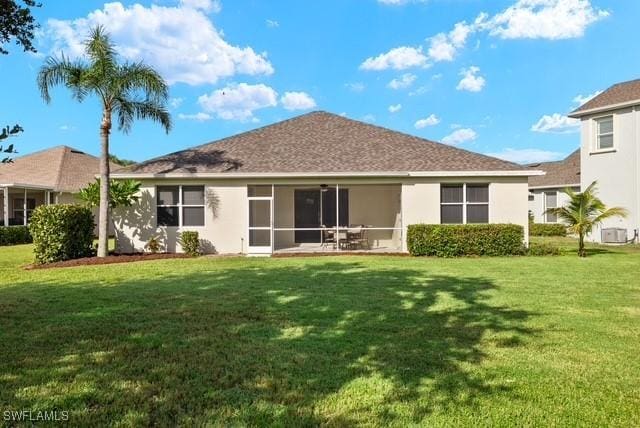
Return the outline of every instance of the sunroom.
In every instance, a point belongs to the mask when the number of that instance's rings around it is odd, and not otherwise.
[[[27,225],[31,218],[32,214],[36,207],[50,203],[52,193],[51,189],[41,187],[32,185],[14,184],[0,184],[0,226],[14,226]]]
[[[382,184],[352,184],[318,183],[297,185],[289,184],[265,185],[248,185],[247,191],[249,209],[248,254],[281,254],[307,252],[402,252],[402,235],[403,231],[401,203],[402,186],[398,183]]]

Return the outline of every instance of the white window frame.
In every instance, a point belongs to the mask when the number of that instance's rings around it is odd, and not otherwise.
[[[162,227],[166,228],[171,227],[175,228],[190,227],[206,227],[206,186],[199,184],[187,184],[183,185],[165,184],[160,185],[156,185],[156,223],[157,227]],[[200,226],[183,225],[183,207],[199,207],[203,208],[204,214],[204,224]],[[178,208],[178,226],[166,225],[162,225],[158,224],[158,208]],[[183,204],[183,187],[203,187],[203,204]],[[158,189],[164,187],[178,187],[178,204],[161,204],[157,203],[159,194]]]
[[[440,183],[440,224],[490,224],[491,215],[490,214],[491,188],[491,183]],[[487,205],[487,223],[467,223],[467,205]],[[462,205],[462,223],[443,223],[442,218],[442,212],[441,207],[444,205]],[[488,202],[467,202],[467,185],[474,186],[487,186],[488,192]],[[442,202],[442,187],[460,186],[462,185],[463,198],[462,202]]]
[[[593,152],[597,153],[602,152],[610,152],[616,150],[615,125],[615,115],[611,114],[600,116],[593,118],[594,130],[594,143]],[[612,128],[611,132],[600,134],[600,122],[604,120],[611,118]],[[612,136],[612,147],[600,148],[600,136]]]
[[[558,223],[557,214],[556,216],[556,220],[554,221],[549,221],[548,219],[549,213],[545,212],[550,208],[557,208],[558,206],[558,191],[544,191],[543,193],[543,197],[544,211],[543,209],[544,217],[544,223],[550,224],[554,224]],[[556,206],[554,207],[549,207],[547,204],[547,194],[555,194],[556,198]]]

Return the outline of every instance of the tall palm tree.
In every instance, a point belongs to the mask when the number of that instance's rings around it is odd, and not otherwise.
[[[626,209],[619,207],[615,207],[607,208],[603,202],[597,196],[597,182],[595,181],[582,192],[576,192],[569,188],[563,191],[569,198],[569,202],[566,206],[546,209],[545,213],[555,214],[562,221],[566,224],[572,232],[578,235],[579,239],[578,255],[581,257],[586,257],[584,241],[586,234],[590,233],[595,226],[600,224],[606,219],[614,217],[625,217],[629,214]]]
[[[91,30],[85,44],[86,59],[73,61],[63,55],[59,57],[49,57],[39,71],[37,82],[42,97],[48,104],[51,100],[50,91],[54,86],[65,85],[72,93],[73,98],[80,102],[90,95],[97,96],[102,106],[102,118],[100,126],[101,149],[100,164],[100,192],[98,257],[105,257],[108,253],[109,195],[110,176],[109,163],[109,138],[112,127],[112,115],[116,116],[118,129],[125,133],[129,132],[135,119],[149,119],[161,124],[167,133],[171,130],[171,118],[166,107],[169,94],[168,86],[158,72],[143,63],[119,63],[115,48],[104,28],[99,26]]]

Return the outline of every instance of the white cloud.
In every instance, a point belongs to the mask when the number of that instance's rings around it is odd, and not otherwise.
[[[463,77],[458,84],[456,88],[457,90],[461,90],[473,92],[478,92],[482,90],[486,83],[485,78],[477,74],[480,72],[480,68],[476,66],[472,66],[461,70],[460,75]]]
[[[422,52],[422,47],[417,48],[404,46],[391,49],[391,50],[376,57],[371,57],[367,59],[360,65],[360,69],[365,70],[377,70],[375,71],[390,69],[402,70],[413,67],[427,67],[427,58]]]
[[[181,106],[184,101],[184,99],[180,97],[174,97],[169,100],[169,105],[173,110]]]
[[[202,112],[197,112],[199,113],[191,114],[184,114],[182,113],[178,114],[178,118],[182,120],[193,120],[202,122],[203,121],[207,121],[212,119],[212,115]]]
[[[310,109],[316,107],[316,102],[311,96],[304,92],[285,92],[280,101],[286,110],[305,110]]]
[[[432,114],[426,118],[422,119],[419,120],[415,122],[414,127],[417,129],[422,129],[429,126],[433,126],[439,124],[441,120],[434,114]]]
[[[350,83],[346,83],[345,85],[350,91],[355,92],[360,92],[364,91],[366,87],[364,83],[360,82],[354,82]]]
[[[71,131],[76,130],[76,127],[71,125],[64,124],[59,127],[59,130],[64,131]]]
[[[536,149],[517,149],[507,148],[500,152],[490,153],[486,153],[486,155],[513,162],[524,164],[529,163],[546,162],[558,160],[563,158],[563,154],[558,152],[548,151]]]
[[[362,121],[368,122],[372,123],[376,121],[376,119],[374,115],[372,114],[367,114],[362,117]]]
[[[243,83],[232,85],[214,91],[209,95],[203,95],[198,98],[198,102],[205,112],[214,114],[219,118],[226,120],[239,120],[244,121],[254,119],[253,115],[254,111],[269,107],[273,107],[277,105],[277,92],[270,87],[263,84],[258,84],[254,85]]]
[[[469,128],[462,128],[456,130],[442,139],[442,143],[450,145],[456,145],[470,141],[474,141],[477,137],[477,133],[473,130]]]
[[[429,0],[378,0],[378,3],[391,6],[401,6],[410,3],[425,3]]]
[[[406,73],[399,77],[400,78],[395,78],[390,81],[387,86],[392,89],[397,89],[395,90],[407,88],[412,85],[417,78],[417,76],[410,73]]]
[[[400,104],[394,104],[396,105],[391,105],[388,107],[388,111],[391,113],[395,113],[401,110],[402,109],[402,105]]]
[[[217,0],[180,0],[180,4],[185,7],[188,8],[198,9],[202,10],[206,12],[213,12],[217,13],[221,11],[221,3]]]
[[[210,83],[239,74],[254,75],[271,75],[274,70],[265,53],[257,53],[250,47],[233,46],[225,40],[221,31],[217,30],[207,15],[207,9],[214,10],[217,2],[202,0],[184,0],[174,7],[154,5],[147,7],[140,4],[124,5],[120,2],[111,2],[81,18],[70,20],[48,19],[45,31],[45,42],[49,42],[51,54],[63,50],[66,56],[76,58],[82,55],[84,50],[83,42],[90,28],[96,25],[103,25],[110,34],[120,54],[126,59],[133,61],[143,61],[157,69],[170,84],[181,82],[191,85]]]
[[[468,36],[474,31],[474,27],[463,22],[458,22],[448,34],[444,33],[440,33],[430,38],[430,46],[428,52],[429,58],[435,62],[444,61],[452,61],[459,50],[465,46]]]
[[[265,21],[268,28],[278,28],[279,26],[279,22],[275,20],[268,19]]]
[[[610,15],[606,10],[597,9],[592,6],[590,0],[518,0],[515,4],[489,19],[485,15],[481,15],[479,22],[480,27],[489,31],[490,35],[497,36],[504,39],[515,39],[526,38],[533,39],[540,38],[554,40],[581,37],[589,25]]]
[[[577,95],[577,96],[573,98],[573,102],[578,105],[582,105],[594,98],[603,92],[602,90],[598,90],[591,94],[585,95]]]
[[[531,131],[543,133],[573,133],[579,131],[580,121],[557,113],[550,115],[544,115],[531,127]]]

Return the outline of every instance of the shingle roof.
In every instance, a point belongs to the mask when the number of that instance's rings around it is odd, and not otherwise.
[[[67,146],[62,145],[16,158],[12,163],[0,165],[0,184],[23,184],[48,188],[55,191],[76,192],[94,180],[99,171],[99,158],[82,152]],[[114,170],[121,167],[114,164],[110,164]]]
[[[576,186],[580,186],[580,148],[561,161],[540,163],[527,165],[530,169],[542,170],[547,173],[543,176],[533,176],[529,177],[529,187],[553,187]]]
[[[579,107],[569,115],[577,117],[582,113],[594,110],[606,108],[605,107],[637,101],[640,105],[640,79],[618,83],[612,86],[603,92]]]
[[[498,159],[449,146],[325,112],[312,112],[264,127],[200,146],[166,155],[122,169],[118,173],[146,174],[189,173],[295,173],[342,173],[444,171],[527,171],[526,167]]]

